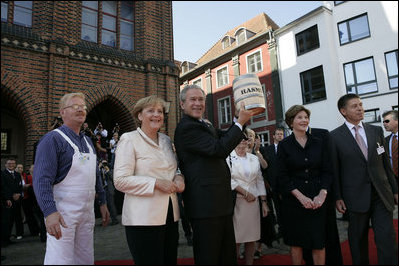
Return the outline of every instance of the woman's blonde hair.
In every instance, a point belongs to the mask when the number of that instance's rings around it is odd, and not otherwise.
[[[162,106],[163,112],[165,115],[166,106],[166,102],[162,99],[156,96],[156,95],[152,95],[138,100],[133,109],[133,115],[135,122],[137,126],[141,126],[141,122],[138,117],[139,113],[141,113],[143,109],[150,106],[154,106],[158,104]]]
[[[292,130],[292,124],[295,118],[295,117],[299,112],[304,111],[306,112],[309,118],[311,113],[310,110],[309,110],[302,105],[293,105],[286,111],[285,116],[285,121],[288,127]]]
[[[67,106],[66,105],[66,104],[71,98],[78,97],[84,100],[85,102],[85,95],[83,93],[79,92],[74,92],[76,93],[70,93],[66,94],[60,99],[59,108],[60,110]]]

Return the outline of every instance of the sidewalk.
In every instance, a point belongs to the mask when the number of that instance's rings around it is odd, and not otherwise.
[[[126,240],[124,226],[118,224],[113,226],[102,227],[97,225],[95,228],[94,241],[95,261],[110,260],[131,260],[132,258]],[[16,243],[4,248],[1,248],[1,255],[7,258],[0,263],[3,265],[43,265],[46,244],[40,242],[39,237],[27,236],[20,240],[12,239]],[[192,258],[193,256],[192,247],[187,245],[183,230],[179,221],[179,230],[180,236],[178,254],[179,258]],[[288,246],[284,245],[281,239],[280,243],[274,242],[274,248],[269,249],[263,244],[263,254],[288,254],[289,250]],[[337,220],[338,228],[341,242],[347,240],[347,230],[348,222]],[[396,205],[393,218],[398,219],[398,209]],[[30,232],[25,224],[25,231],[26,235]],[[98,218],[95,224],[100,224],[100,218]],[[119,215],[118,217],[119,221],[121,218]]]

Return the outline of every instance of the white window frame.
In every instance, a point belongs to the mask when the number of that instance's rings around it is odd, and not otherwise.
[[[252,53],[247,55],[246,58],[247,69],[247,73],[257,73],[263,71],[263,64],[262,49],[259,49],[257,50]],[[249,58],[250,56],[254,56],[255,54],[259,53],[260,57],[261,69],[254,70],[256,71],[254,72],[250,72],[249,63]],[[256,63],[255,65],[257,65]]]
[[[270,131],[268,130],[267,130],[260,132],[256,132],[258,136],[259,135],[260,136],[261,144],[264,147],[268,146],[269,144],[270,146]],[[268,136],[268,141],[266,142],[265,143],[264,136],[266,133]]]
[[[192,81],[193,86],[194,85],[198,85],[201,89],[203,89],[202,86],[202,78],[198,78],[198,79]],[[198,82],[199,84],[200,85],[197,84]]]
[[[220,125],[231,124],[232,122],[232,112],[231,97],[229,96],[224,97],[219,99],[217,99],[218,115],[218,122],[220,128],[222,126]],[[222,110],[221,103],[222,101],[226,101],[226,99],[230,110],[229,111],[228,113],[227,106],[226,104],[223,109],[225,109],[226,110]],[[224,123],[222,117],[223,117],[223,115],[226,121]]]
[[[223,87],[229,84],[229,70],[228,65],[225,65],[217,69],[216,70],[216,87],[219,88]],[[227,75],[227,82],[222,84],[222,85],[219,86],[219,71],[224,70],[222,69],[226,69]]]

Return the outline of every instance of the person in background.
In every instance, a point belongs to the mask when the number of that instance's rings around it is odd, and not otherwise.
[[[10,240],[12,229],[15,221],[16,227],[16,233],[17,239],[22,239],[23,231],[23,226],[21,214],[21,206],[22,184],[21,174],[15,171],[16,165],[15,159],[7,159],[5,166],[5,170],[2,171],[1,176],[1,186],[3,206],[2,207],[2,216],[4,220],[2,234],[2,243],[7,245],[13,242]]]
[[[102,160],[99,164],[100,176],[101,174],[103,186],[106,194],[106,198],[108,209],[110,213],[111,221],[111,225],[115,225],[119,223],[118,219],[117,218],[117,213],[114,201],[115,189],[113,181],[113,173],[110,169],[106,160]]]
[[[32,184],[33,182],[32,177],[33,165],[31,165],[30,170],[28,173],[22,173],[23,192],[22,205],[23,210],[24,210],[26,222],[28,225],[29,230],[32,236],[36,236],[39,235],[40,231],[39,225],[34,213],[34,205],[36,204]],[[22,168],[23,170],[23,167],[21,163]]]
[[[64,122],[62,126],[44,135],[39,142],[36,155],[33,185],[37,201],[44,215],[47,232],[47,240],[44,264],[94,264],[94,251],[93,234],[95,222],[94,209],[94,201],[97,190],[103,226],[108,224],[109,216],[102,184],[98,171],[95,150],[92,142],[84,133],[80,133],[80,129],[86,118],[86,103],[84,93],[66,93],[60,100],[59,111]]]
[[[307,130],[309,125],[310,117],[310,111],[301,105],[294,105],[288,109],[285,115],[285,122],[289,126],[293,133],[280,142],[278,146],[278,168],[280,172],[278,182],[278,186],[282,195],[282,210],[283,236],[285,244],[289,245],[293,265],[301,265],[303,257],[303,248],[311,249],[314,264],[319,265],[325,265],[325,239],[326,209],[325,201],[332,182],[332,175],[328,147],[324,145],[323,140],[316,136],[311,135]]]
[[[119,133],[114,131],[112,139],[109,142],[109,148],[111,156],[110,157],[110,168],[113,169],[115,157],[115,152],[119,139]]]
[[[397,247],[393,222],[393,211],[398,201],[398,187],[392,171],[387,153],[384,148],[385,141],[382,128],[368,124],[362,122],[364,115],[363,103],[358,95],[349,93],[343,96],[338,101],[338,109],[346,121],[330,133],[331,147],[331,156],[333,164],[336,208],[341,213],[349,212],[348,237],[353,263],[357,265],[369,265],[369,257],[368,236],[370,220],[374,231],[377,250],[378,264],[398,264]]]
[[[397,184],[398,182],[398,111],[396,110],[392,110],[383,113],[383,124],[386,131],[391,132],[391,134],[385,138],[386,148],[386,150],[390,159],[390,161]]]
[[[279,177],[279,170],[277,166],[277,156],[278,146],[279,142],[284,139],[284,128],[276,128],[273,133],[273,143],[265,148],[265,158],[268,163],[268,166],[264,172],[265,174],[265,178],[270,186],[270,195],[272,199],[274,206],[276,214],[276,222],[278,225],[278,229],[277,238],[282,237],[283,227],[281,220],[282,219],[281,214],[281,195],[279,191],[277,186]]]
[[[240,243],[244,243],[245,248],[245,265],[253,265],[255,247],[256,241],[260,239],[261,233],[260,217],[268,215],[268,209],[266,197],[266,191],[259,160],[256,156],[248,152],[248,141],[243,139],[229,156],[226,160],[230,168],[231,174],[231,189],[237,191],[237,196],[233,214],[234,231],[236,239],[237,254],[239,254]],[[259,200],[262,206],[261,213],[259,207]]]
[[[208,264],[215,265],[222,264],[233,265],[237,263],[236,245],[232,218],[233,210],[233,204],[231,186],[231,175],[226,160],[227,156],[231,153],[244,137],[242,128],[254,113],[245,109],[243,105],[240,106],[237,122],[225,132],[217,131],[210,125],[203,121],[203,117],[205,110],[205,93],[198,85],[187,85],[180,93],[180,105],[184,114],[176,128],[174,142],[179,162],[179,168],[185,177],[186,189],[183,194],[185,209],[191,223],[193,232],[193,247],[195,264],[200,265]]]
[[[177,161],[172,147],[172,143],[169,137],[159,131],[163,125],[166,104],[164,100],[154,95],[140,99],[133,108],[133,115],[138,126],[136,130],[122,134],[115,152],[114,177],[115,188],[125,194],[122,213],[122,223],[125,227],[127,242],[134,261],[136,265],[177,265],[178,230],[179,210],[178,201],[176,193],[182,193],[185,188],[184,178],[177,170]]]

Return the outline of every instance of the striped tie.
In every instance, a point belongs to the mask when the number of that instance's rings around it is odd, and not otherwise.
[[[397,178],[398,174],[398,143],[397,136],[393,134],[391,146],[392,152],[391,150],[392,160],[392,166],[394,173]]]
[[[363,154],[367,161],[368,155],[367,147],[366,145],[363,138],[361,136],[358,131],[359,131],[360,127],[361,126],[357,125],[353,127],[355,131],[355,137],[357,144],[358,142],[359,147],[361,150]]]

